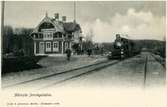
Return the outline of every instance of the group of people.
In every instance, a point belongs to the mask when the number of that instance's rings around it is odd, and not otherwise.
[[[66,48],[65,54],[66,52],[67,60],[70,61],[72,51],[70,51],[72,50],[68,48],[67,50]],[[87,55],[90,57],[92,54],[92,49],[89,48],[87,51]]]

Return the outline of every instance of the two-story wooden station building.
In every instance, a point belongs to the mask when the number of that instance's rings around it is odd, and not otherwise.
[[[75,44],[79,44],[80,42],[81,33],[81,29],[80,25],[75,22],[75,19],[74,22],[66,22],[66,16],[62,16],[62,20],[59,19],[59,15],[57,12],[54,16],[54,18],[49,18],[47,12],[45,16],[43,19],[37,26],[30,35],[33,39],[34,47],[34,54],[37,55],[57,54],[64,54],[67,48],[73,49],[72,48],[72,46]]]

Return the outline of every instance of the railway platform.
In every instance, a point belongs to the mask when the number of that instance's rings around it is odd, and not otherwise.
[[[26,81],[38,78],[45,76],[54,74],[64,72],[69,70],[78,68],[89,65],[103,61],[107,60],[108,59],[103,56],[96,56],[88,57],[87,55],[77,56],[79,55],[74,55],[70,58],[72,59],[69,61],[66,60],[66,56],[52,56],[46,57],[39,61],[38,64],[42,66],[41,68],[29,70],[20,71],[18,72],[14,72],[8,73],[2,76],[2,88],[10,85],[15,84]]]
[[[85,88],[89,87],[110,88],[116,87],[120,88],[124,87],[125,88],[140,88],[161,87],[165,86],[166,82],[166,68],[152,56],[152,54],[148,52],[143,52],[140,54],[127,59],[121,60],[106,60],[105,58],[101,57],[79,57],[80,61],[80,63],[76,61],[67,64],[67,65],[63,64],[61,67],[56,66],[53,62],[53,58],[43,60],[43,64],[49,60],[49,65],[44,65],[48,67],[45,68],[46,72],[44,70],[45,75],[40,75],[40,76],[37,74],[42,72],[39,71],[33,72],[35,76],[32,79],[32,77],[27,80],[14,82],[3,87],[6,89],[15,88],[19,88],[19,89],[23,88],[28,88],[34,90],[52,89],[63,88],[68,88],[70,87],[75,88],[80,87]],[[56,72],[56,70],[60,67],[64,68],[58,72]],[[82,64],[82,66],[76,65],[78,64]],[[76,60],[75,58],[71,60]],[[58,61],[60,65],[60,63],[62,62]],[[83,67],[83,63],[85,64]],[[41,70],[43,69],[38,69]]]
[[[108,66],[105,68],[93,73],[91,73],[88,75],[83,75],[77,78],[74,78],[65,82],[62,83],[52,88],[67,87],[76,87],[74,88],[81,87],[83,88],[87,87],[104,88],[143,88],[141,89],[157,88],[164,87],[166,84],[166,70],[164,66],[153,57],[151,53],[147,52],[142,52],[141,54],[128,59],[123,60],[116,64],[111,65],[113,66]]]

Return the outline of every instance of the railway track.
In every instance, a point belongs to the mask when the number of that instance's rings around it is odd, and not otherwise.
[[[146,87],[147,74],[148,70],[147,63],[148,65],[148,56],[146,56],[144,67],[144,87]]]
[[[96,68],[87,72],[77,75],[73,76],[74,77],[67,78],[61,81],[57,82],[54,83],[41,88],[42,89],[53,87],[55,87],[55,86],[65,82],[76,78],[84,75],[87,75],[93,72],[96,72],[110,66],[118,63],[119,62],[121,62],[119,61],[117,62],[114,62],[110,65],[111,64],[107,65],[106,65],[103,67]],[[142,82],[143,80],[143,87],[146,88],[148,84],[149,80],[148,77],[149,79],[150,73],[148,65],[149,67],[149,55],[146,55],[144,59],[143,67],[144,73],[143,72],[143,77]]]
[[[152,62],[151,64],[152,59],[151,57],[155,58],[154,57],[149,54],[146,54],[143,59],[144,59],[143,66],[144,74],[143,72],[143,77],[142,82],[143,80],[143,85],[141,85],[145,88],[146,88],[152,84],[152,82],[157,81],[154,79],[157,78],[153,73],[155,72],[155,70],[154,72],[152,68],[150,70],[150,63],[152,67],[152,65]],[[103,67],[97,68],[93,70],[91,70],[87,72],[74,76],[70,78],[68,78],[58,82],[56,82],[45,87],[40,88],[42,89],[50,87],[56,87],[54,86],[65,82],[69,80],[71,80],[84,75],[87,75],[93,72],[97,72],[98,70],[102,70],[104,68],[108,67],[108,65],[106,65]],[[113,65],[117,63],[119,62],[115,62],[110,65]],[[162,77],[159,77],[159,74],[157,74],[158,78],[160,78]],[[154,61],[158,61],[155,59],[154,59]]]
[[[159,58],[158,58],[153,54],[151,54],[153,58],[163,66],[163,68],[166,68],[165,61]]]
[[[70,76],[72,77],[65,78],[60,81],[55,82],[53,83],[40,88],[41,89],[49,88],[54,87],[55,87],[55,86],[70,80],[77,78],[82,76],[91,74],[92,73],[97,72],[101,70],[106,68],[107,67],[114,65],[120,62],[121,61],[119,60],[120,61],[116,60],[114,61],[107,63],[97,66],[95,66],[91,68],[83,69],[79,69],[82,70],[82,73],[81,73],[74,75]]]
[[[146,55],[144,67],[144,88],[150,87],[153,86],[159,86],[157,85],[161,86],[159,85],[163,86],[165,82],[166,78],[165,80],[165,71],[164,73],[165,69],[165,65],[162,64],[161,61],[159,61],[157,57],[150,53],[149,55]],[[156,64],[157,64],[159,63],[161,64],[157,66]]]
[[[67,81],[72,81],[76,79],[76,78],[79,79],[79,78],[89,74],[94,73],[99,71],[103,71],[103,69],[110,67],[113,65],[117,64],[120,62],[125,61],[123,60],[114,60],[110,61],[108,60],[106,61],[105,61],[89,65],[81,67],[66,71],[64,71],[60,73],[56,73],[51,75],[45,76],[30,80],[14,84],[6,86],[7,87],[1,87],[4,89],[9,88],[9,89],[13,87],[13,88],[22,89],[30,88],[32,90],[38,90],[55,87],[56,86],[58,86],[66,82]],[[157,63],[159,63],[154,58],[153,56],[149,54],[145,54],[145,55],[143,58],[143,65],[142,70],[144,71],[142,75],[141,76],[143,75],[143,80],[142,78],[144,88],[152,82],[157,81],[154,79],[158,78],[161,78],[161,76],[163,72],[159,72],[158,68],[155,67],[153,68],[150,66],[154,66]],[[160,64],[159,67],[162,67],[163,70],[163,68]],[[126,58],[125,60],[127,60]],[[156,62],[155,64],[155,60]],[[156,70],[154,69],[156,68]]]
[[[119,63],[121,61],[116,60],[110,61],[106,60],[108,61],[105,61],[97,63],[94,64],[81,67],[70,70],[65,71],[63,72],[57,73],[50,75],[37,78],[31,80],[25,81],[18,83],[2,87],[4,89],[6,89],[14,87],[21,87],[19,86],[27,87],[32,84],[37,84],[42,82],[40,81],[43,81],[40,88],[37,89],[39,89],[48,88],[46,87],[51,87],[52,85],[56,85],[71,79],[79,77],[83,75],[87,75],[93,72],[97,72],[97,71],[105,68],[112,65]],[[53,81],[54,82],[51,82],[49,81]],[[49,86],[48,83],[49,82]],[[46,82],[47,84],[45,84]]]

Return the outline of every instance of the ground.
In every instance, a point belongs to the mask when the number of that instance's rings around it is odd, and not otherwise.
[[[104,62],[106,61],[111,65],[108,65],[105,67],[101,69],[94,70],[94,72],[86,73],[86,75],[83,74],[93,68],[86,67],[83,69],[70,72],[59,75],[52,76],[34,81],[27,83],[22,84],[23,87],[29,87],[35,90],[35,89],[48,88],[54,88],[71,87],[75,88],[80,87],[86,88],[84,87],[126,87],[130,88],[137,87],[143,88],[148,87],[156,87],[163,86],[165,85],[166,75],[165,68],[158,62],[154,58],[151,53],[146,52],[142,52],[142,53],[133,57],[123,60],[110,60],[109,62],[105,56],[94,56],[90,57],[86,56],[73,56],[70,61],[67,61],[65,56],[59,57],[51,56],[53,57],[46,57],[38,62],[39,64],[43,66],[42,68],[14,73],[10,73],[3,76],[2,79],[3,87],[22,82],[49,75],[60,73],[66,71],[88,65],[96,64],[100,62]],[[96,69],[99,65],[97,66],[93,65]],[[107,63],[104,63],[100,65],[104,65]],[[114,64],[110,64],[111,63],[116,63]],[[58,85],[56,84],[59,83]]]
[[[91,73],[90,75],[86,75],[67,81],[57,86],[56,86],[52,88],[59,87],[79,87],[83,88],[88,87],[93,87],[97,88],[104,87],[102,88],[107,87],[112,88],[110,87],[129,88],[133,88],[138,87],[143,88],[145,87],[152,88],[164,86],[165,84],[166,77],[165,68],[163,68],[161,64],[156,61],[155,60],[150,54],[151,53],[141,53],[141,54],[123,61],[122,61],[119,63],[112,66],[110,66],[97,72]],[[144,80],[144,74],[146,57],[148,57],[146,76],[146,80]]]
[[[86,55],[82,55],[84,56],[72,56],[71,60],[69,61],[66,60],[66,56],[51,56],[45,57],[37,63],[42,66],[42,68],[30,70],[26,70],[18,72],[13,72],[6,74],[2,76],[2,87],[5,86],[9,85],[14,84],[25,81],[37,78],[44,76],[53,74],[76,68],[88,65],[100,62],[100,61],[107,60],[104,56],[93,56],[89,57]]]

